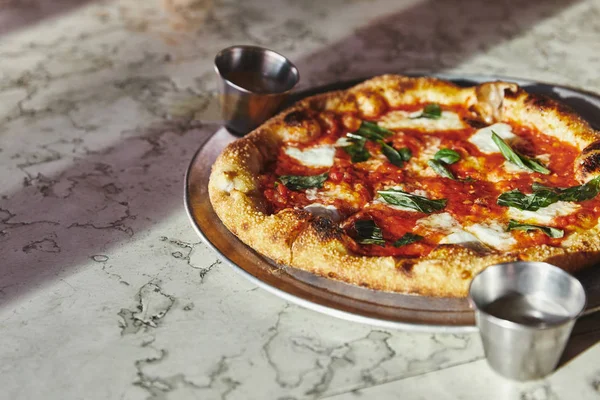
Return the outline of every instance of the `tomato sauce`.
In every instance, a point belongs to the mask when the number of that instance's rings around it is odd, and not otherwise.
[[[353,225],[356,220],[373,220],[382,232],[385,244],[359,244],[357,240],[350,245],[355,252],[367,255],[416,257],[426,255],[446,236],[447,232],[431,230],[418,242],[396,247],[392,244],[405,234],[422,232],[416,221],[428,215],[420,212],[399,210],[377,201],[377,191],[396,186],[408,192],[425,191],[429,199],[446,199],[446,207],[437,213],[447,212],[462,225],[495,221],[508,225],[507,207],[499,206],[496,201],[502,193],[516,189],[527,194],[532,192],[531,185],[535,182],[554,187],[567,187],[581,184],[575,179],[573,165],[580,151],[572,145],[542,134],[533,127],[512,125],[512,131],[519,138],[510,144],[512,148],[522,154],[542,161],[552,172],[548,175],[506,169],[506,160],[500,152],[486,154],[468,140],[481,126],[465,124],[465,129],[441,131],[423,131],[416,129],[397,129],[392,137],[385,138],[385,142],[397,149],[408,148],[413,157],[401,167],[393,165],[381,152],[379,143],[367,140],[364,147],[372,156],[365,162],[353,163],[349,154],[336,142],[349,131],[343,124],[348,119],[358,119],[355,115],[326,111],[317,116],[322,134],[310,142],[289,144],[300,149],[321,145],[336,146],[333,167],[308,167],[287,154],[281,149],[276,160],[260,178],[261,187],[273,213],[286,208],[302,208],[314,203],[335,206],[342,217],[341,227],[354,239],[357,235]],[[600,201],[598,198],[577,203],[579,209],[570,215],[554,218],[552,227],[565,230],[565,238],[571,232],[589,228],[595,225],[600,215]],[[436,142],[438,148],[449,148],[461,155],[460,161],[446,167],[458,180],[452,180],[432,173],[424,174],[427,164],[408,167],[411,162],[416,162],[427,154],[429,144]],[[291,190],[277,180],[282,175],[312,176],[326,172],[329,176],[322,187],[308,190]],[[540,231],[512,231],[513,236],[521,248],[542,244],[558,246],[563,239],[552,239]],[[471,117],[466,109],[444,106],[444,110],[456,112],[468,124]],[[422,109],[424,104],[402,106],[385,112],[400,110],[413,112]]]

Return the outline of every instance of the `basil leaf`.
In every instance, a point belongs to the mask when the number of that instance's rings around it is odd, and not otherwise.
[[[456,179],[452,173],[439,161],[434,159],[435,160],[430,160],[427,162],[430,167],[440,176],[454,180],[456,180]]]
[[[533,194],[525,194],[516,189],[502,194],[498,197],[497,204],[503,206],[514,207],[522,210],[533,211],[546,207],[559,201],[578,202],[588,200],[593,198],[600,194],[600,177],[597,177],[582,185],[565,188],[555,188],[546,186],[536,182],[532,184]]]
[[[412,155],[411,151],[407,148],[403,148],[399,150],[397,150],[390,145],[389,145],[381,141],[381,150],[382,152],[392,164],[398,167],[403,167],[404,161],[408,161]]]
[[[394,132],[387,129],[378,125],[377,123],[366,121],[362,121],[361,124],[361,128],[375,132],[385,137],[391,136],[394,135]]]
[[[435,103],[432,103],[425,106],[422,112],[419,116],[413,117],[411,119],[427,118],[430,119],[437,119],[441,118],[442,112],[440,105]]]
[[[520,154],[514,150],[499,136],[492,130],[492,138],[495,143],[506,160],[525,170],[532,172],[538,172],[544,174],[550,174],[550,170],[549,170],[538,161]]]
[[[559,200],[559,196],[555,193],[546,189],[534,192],[533,194],[525,194],[516,189],[501,194],[497,200],[497,204],[502,206],[513,207],[521,210],[536,211],[541,208],[543,208],[555,203]]]
[[[434,155],[434,159],[442,162],[449,165],[453,164],[460,160],[461,157],[459,153],[454,150],[453,150],[445,148],[440,150]]]
[[[385,139],[385,138],[394,134],[395,133],[384,128],[380,127],[375,123],[370,122],[366,121],[362,121],[360,126],[358,130],[353,133],[359,135],[369,140],[376,141],[381,141]]]
[[[354,228],[358,234],[357,242],[361,244],[373,244],[383,246],[385,245],[385,241],[383,237],[381,229],[377,226],[373,220],[357,220],[354,224]]]
[[[393,244],[394,247],[399,247],[414,243],[423,239],[423,237],[419,235],[411,233],[405,233],[402,237],[395,241]]]
[[[600,192],[600,176],[593,179],[582,185],[565,188],[553,188],[542,185],[536,182],[532,184],[532,188],[535,192],[542,191],[550,191],[554,193],[558,196],[558,200],[564,201],[577,202],[588,200],[597,196]]]
[[[407,147],[405,147],[398,150],[397,150],[398,152],[401,156],[404,161],[409,161],[412,156],[412,151]]]
[[[394,205],[410,208],[428,214],[441,210],[446,207],[447,199],[438,199],[434,200],[421,196],[394,189],[388,189],[376,192],[388,203]]]
[[[535,230],[541,230],[543,233],[552,238],[562,238],[564,235],[564,231],[556,228],[538,225],[528,224],[518,222],[514,220],[509,220],[508,231],[517,230],[522,230],[526,231]]]
[[[307,176],[284,175],[279,177],[279,181],[285,185],[288,189],[295,190],[313,188],[321,188],[328,177],[328,172],[319,175]]]
[[[351,156],[351,162],[356,163],[366,161],[370,158],[371,154],[369,152],[365,147],[366,139],[360,136],[349,133],[347,135],[348,140],[353,144],[346,146],[342,147],[343,150]]]

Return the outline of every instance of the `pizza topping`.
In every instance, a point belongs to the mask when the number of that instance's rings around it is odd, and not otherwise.
[[[316,216],[319,216],[331,219],[334,222],[338,222],[341,220],[341,216],[336,207],[332,205],[325,205],[318,203],[313,203],[304,207],[304,210],[307,211]]]
[[[492,138],[492,133],[494,132],[503,139],[510,142],[518,137],[512,132],[512,128],[510,125],[503,123],[497,123],[476,131],[468,140],[476,146],[483,153],[487,154],[498,153],[498,148]]]
[[[520,154],[514,150],[498,135],[492,130],[492,139],[496,144],[500,150],[502,154],[508,161],[521,168],[528,171],[534,172],[538,172],[546,175],[550,174],[550,170],[549,170],[539,162],[536,160]]]
[[[502,225],[496,222],[487,222],[485,223],[478,223],[465,227],[466,230],[474,235],[482,242],[495,249],[502,250],[508,250],[518,243],[517,242],[510,232],[506,232]]]
[[[569,215],[578,210],[580,206],[572,203],[561,201],[559,201],[548,206],[535,211],[521,210],[513,207],[509,208],[508,213],[509,217],[523,221],[546,224],[553,222],[556,217]]]
[[[440,119],[442,115],[442,110],[439,104],[433,103],[426,105],[423,110],[419,115],[410,118],[413,119],[425,118],[430,119]]]
[[[421,232],[432,231],[438,232],[444,234],[450,234],[460,230],[461,226],[456,219],[446,212],[443,213],[435,214],[419,219],[416,224],[417,229]]]
[[[297,160],[304,165],[312,167],[330,167],[334,164],[335,149],[333,146],[327,145],[318,146],[302,149],[294,147],[288,147],[284,149],[285,153],[289,156]]]
[[[375,123],[366,121],[362,121],[362,122],[358,130],[353,133],[369,140],[375,141],[379,141],[383,140],[387,137],[391,136],[395,133]]]
[[[393,244],[394,247],[400,247],[411,244],[420,240],[424,239],[424,237],[416,234],[410,233],[406,233],[400,238],[396,240]]]
[[[436,160],[444,163],[450,165],[455,163],[459,161],[461,157],[459,153],[454,150],[448,149],[449,148],[444,148],[440,150],[434,155],[434,160]]]
[[[288,189],[295,190],[313,188],[321,188],[323,184],[328,177],[328,173],[322,173],[324,174],[309,176],[304,176],[288,175],[280,176],[279,179]]]
[[[443,238],[440,242],[440,244],[460,244],[476,242],[480,242],[479,239],[472,234],[463,230],[458,231],[453,233]]]
[[[361,244],[373,244],[381,246],[385,246],[385,241],[383,238],[382,230],[377,226],[373,220],[357,220],[354,224],[354,228],[357,234],[357,242]]]
[[[534,230],[538,230],[542,232],[548,236],[552,238],[561,238],[565,235],[563,230],[552,227],[537,225],[521,223],[514,220],[509,220],[508,231],[517,230],[529,231]]]
[[[345,140],[351,144],[342,147],[343,150],[351,156],[351,161],[354,163],[363,162],[369,159],[371,155],[367,149],[365,149],[366,140],[364,137],[348,133]]]
[[[381,117],[379,121],[379,126],[389,129],[413,129],[423,131],[445,131],[460,130],[465,128],[465,124],[458,113],[451,111],[442,111],[440,117],[436,119],[428,118],[415,118],[423,115],[424,110],[414,112],[403,110],[397,110],[391,111]]]
[[[504,82],[488,82],[479,85],[475,88],[476,102],[473,106],[473,109],[481,120],[489,124],[496,122],[501,121],[503,116],[503,103],[506,89],[511,92],[516,92],[518,88],[517,84]]]
[[[409,161],[412,156],[412,153],[410,149],[406,147],[397,150],[393,147],[381,141],[381,150],[382,152],[392,164],[400,168],[403,166],[405,161]]]
[[[433,159],[428,161],[428,165],[440,176],[454,180],[456,180],[456,179],[452,173],[443,165],[443,163],[437,160]]]
[[[377,192],[387,203],[398,206],[404,207],[428,214],[441,210],[446,207],[447,199],[439,199],[433,200],[426,197],[410,193],[396,189],[387,189],[378,191]]]
[[[538,183],[533,183],[532,188],[535,191],[543,191],[541,190],[551,191],[557,195],[559,200],[566,201],[574,201],[578,202],[591,199],[597,196],[600,192],[600,177],[596,177],[585,184],[566,188],[553,188],[542,185]]]

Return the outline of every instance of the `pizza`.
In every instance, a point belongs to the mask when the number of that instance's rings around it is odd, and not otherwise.
[[[572,272],[600,261],[600,134],[564,104],[543,96],[528,93],[515,83],[496,81],[465,88],[437,78],[386,75],[373,78],[349,89],[321,94],[299,101],[246,136],[229,144],[214,163],[208,184],[211,204],[223,224],[245,244],[282,266],[292,266],[328,278],[376,290],[440,297],[465,297],[472,277],[491,264],[521,260],[545,261]]]

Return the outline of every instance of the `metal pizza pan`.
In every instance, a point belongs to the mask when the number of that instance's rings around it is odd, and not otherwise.
[[[207,186],[212,164],[227,144],[239,138],[220,127],[198,150],[190,164],[185,177],[184,200],[186,210],[193,227],[206,244],[210,246],[224,261],[243,276],[258,286],[286,300],[307,308],[339,318],[381,327],[423,332],[463,333],[476,331],[474,315],[466,299],[443,298],[377,291],[321,277],[299,269],[276,264],[244,244],[225,228],[213,210],[209,199]],[[600,129],[600,97],[592,93],[568,87],[498,76],[460,75],[434,75],[465,86],[487,81],[502,80],[515,82],[530,92],[542,94],[555,98],[569,105],[596,128]],[[600,268],[590,268],[577,275],[586,289],[589,309],[600,306]],[[287,105],[307,96],[350,87],[365,79],[356,79],[313,88],[293,94],[288,101]]]

